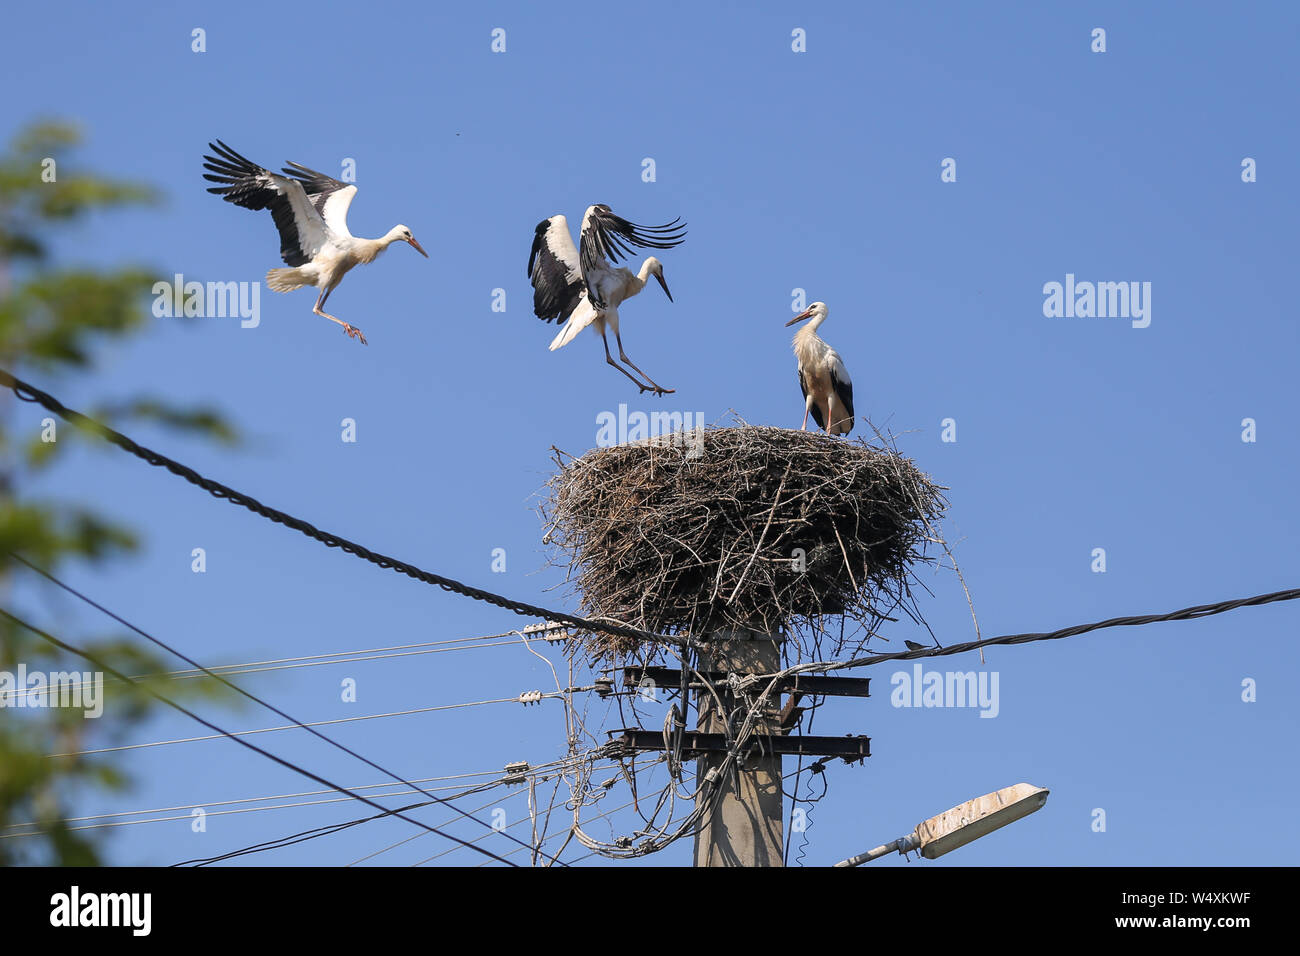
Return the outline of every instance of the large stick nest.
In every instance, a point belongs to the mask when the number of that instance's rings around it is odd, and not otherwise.
[[[746,426],[698,430],[593,450],[577,459],[556,450],[557,467],[542,513],[550,526],[546,540],[557,547],[589,617],[615,621],[658,634],[687,633],[702,637],[713,630],[749,628],[805,638],[786,652],[799,658],[823,651],[821,636],[830,635],[833,654],[843,649],[845,628],[824,628],[824,615],[838,615],[857,623],[858,646],[900,607],[916,619],[910,588],[913,564],[930,561],[926,545],[938,542],[932,528],[947,506],[940,487],[892,448],[785,428]],[[596,660],[630,656],[653,657],[655,648],[600,634],[582,634],[575,646]]]

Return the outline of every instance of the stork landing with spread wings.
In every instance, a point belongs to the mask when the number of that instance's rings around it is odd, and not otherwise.
[[[348,271],[357,265],[370,263],[393,242],[405,241],[427,258],[427,254],[406,226],[398,224],[378,239],[363,239],[350,235],[345,218],[357,188],[291,161],[280,176],[249,161],[219,140],[208,147],[217,155],[206,155],[204,179],[221,184],[207,189],[227,201],[252,210],[270,209],[281,240],[281,257],[289,268],[270,269],[266,277],[268,288],[282,293],[310,285],[321,289],[312,312],[341,325],[347,335],[367,344],[360,330],[323,310],[326,300]]]
[[[680,220],[653,227],[640,226],[613,214],[608,204],[594,204],[587,209],[582,222],[579,247],[575,247],[565,215],[555,215],[537,225],[529,259],[528,276],[534,286],[534,314],[548,322],[556,319],[567,320],[548,348],[553,351],[569,343],[585,328],[592,325],[603,339],[607,363],[623,372],[642,392],[651,391],[659,396],[675,390],[659,386],[626,356],[620,337],[618,306],[642,290],[652,274],[672,302],[660,261],[652,255],[644,261],[638,273],[612,265],[631,253],[631,248],[671,249],[684,241],[685,229]],[[606,336],[606,327],[614,331],[621,361],[645,379],[640,380],[612,358]]]
[[[828,309],[823,302],[815,302],[809,308],[786,323],[788,327],[806,319],[812,320],[794,335],[793,346],[797,361],[799,383],[805,399],[805,414],[801,428],[805,430],[810,412],[818,426],[824,429],[828,435],[846,435],[851,432],[854,422],[853,389],[849,374],[839,354],[817,335],[817,330],[827,317]]]

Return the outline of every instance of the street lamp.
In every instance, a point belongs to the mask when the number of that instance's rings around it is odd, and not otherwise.
[[[934,859],[1034,812],[1044,805],[1050,791],[1025,783],[1020,783],[964,803],[919,824],[912,833],[866,852],[834,864],[837,868],[857,866],[893,852],[905,853],[917,850],[927,859]]]

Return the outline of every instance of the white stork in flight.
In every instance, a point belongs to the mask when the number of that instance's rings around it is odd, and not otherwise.
[[[640,226],[613,214],[608,204],[590,205],[583,216],[579,248],[575,248],[565,215],[555,215],[537,225],[529,259],[528,276],[534,288],[534,309],[536,316],[548,322],[557,319],[567,320],[548,348],[553,351],[569,343],[590,324],[602,335],[607,363],[621,371],[643,392],[652,391],[658,396],[675,391],[657,385],[627,357],[620,339],[618,306],[642,290],[652,274],[672,301],[660,261],[652,255],[644,261],[638,273],[611,265],[631,253],[631,247],[662,249],[672,248],[684,241],[685,229],[679,220],[653,227]],[[621,361],[646,379],[642,382],[612,359],[606,336],[606,326],[614,331]]]
[[[222,196],[225,201],[253,210],[270,209],[281,240],[281,258],[290,268],[269,269],[266,277],[268,288],[281,293],[311,285],[321,289],[312,312],[341,325],[347,335],[367,344],[360,330],[323,310],[326,300],[348,271],[358,264],[370,263],[393,242],[406,241],[427,259],[428,255],[405,225],[396,225],[379,239],[363,239],[350,235],[345,218],[357,188],[293,162],[278,175],[249,161],[219,140],[208,145],[217,155],[204,157],[205,179],[222,185],[207,188],[209,192]]]
[[[854,422],[853,390],[850,376],[839,354],[817,335],[817,330],[827,317],[828,309],[823,302],[815,302],[809,308],[786,323],[788,327],[806,319],[812,320],[796,333],[793,340],[800,386],[805,399],[805,414],[801,428],[805,431],[809,413],[817,424],[830,435],[846,435],[851,432]]]

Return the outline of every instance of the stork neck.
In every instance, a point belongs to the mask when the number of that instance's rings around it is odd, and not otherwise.
[[[357,239],[354,249],[358,262],[365,264],[371,262],[401,236],[395,230],[377,239]]]
[[[354,251],[358,262],[364,264],[372,262],[389,244],[384,238],[377,239],[359,239],[354,246]]]
[[[816,337],[817,331],[827,317],[825,314],[812,316],[807,322],[796,334],[796,338],[801,336],[808,337]]]

